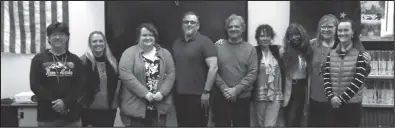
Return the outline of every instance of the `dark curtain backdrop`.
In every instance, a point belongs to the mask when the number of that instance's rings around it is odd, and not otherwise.
[[[182,35],[181,22],[183,13],[190,11],[195,12],[200,18],[201,25],[200,32],[205,35],[211,38],[214,42],[219,39],[225,37],[224,24],[225,19],[231,14],[235,13],[242,16],[247,20],[247,1],[178,1],[178,3],[173,1],[106,1],[105,4],[106,35],[110,46],[113,52],[115,57],[119,60],[124,50],[131,46],[136,44],[136,29],[142,22],[153,22],[159,31],[159,44],[170,51],[173,41],[178,37]],[[246,40],[247,32],[244,36]]]
[[[348,17],[352,19],[356,24],[360,24],[361,15],[360,6],[360,1],[291,1],[290,6],[290,23],[295,22],[300,24],[303,25],[313,39],[316,35],[317,27],[318,27],[318,23],[321,17],[326,14],[333,14],[339,19],[342,12],[346,13]]]

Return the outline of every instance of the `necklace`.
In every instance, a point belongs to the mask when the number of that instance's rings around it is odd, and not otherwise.
[[[55,65],[60,65],[65,66],[66,63],[65,63],[67,59],[67,53],[64,58],[60,58],[63,60],[59,60],[56,56],[57,55],[52,55],[53,60],[55,64]],[[60,71],[59,73],[58,68],[57,66],[55,68],[56,72],[57,82],[59,85],[60,81]]]

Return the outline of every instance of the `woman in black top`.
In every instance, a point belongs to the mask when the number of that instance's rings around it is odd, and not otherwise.
[[[291,127],[300,127],[302,123],[303,116],[307,93],[307,70],[306,53],[309,41],[310,40],[306,30],[305,30],[303,26],[297,23],[291,23],[287,29],[284,38],[284,55],[283,53],[284,58],[285,72],[284,76],[286,77],[284,85],[288,90],[284,91],[284,99],[282,107],[286,107],[286,113],[284,116],[286,119],[286,126]]]
[[[83,126],[108,127],[112,127],[114,124],[116,113],[118,106],[118,74],[117,62],[114,56],[113,56],[103,33],[99,31],[94,31],[89,35],[89,39],[88,44],[89,47],[87,51],[84,55],[80,57],[84,67],[86,79],[86,87],[84,90],[84,94],[81,100],[82,108],[82,122]]]

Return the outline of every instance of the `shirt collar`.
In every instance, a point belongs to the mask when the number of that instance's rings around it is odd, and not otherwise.
[[[354,44],[353,43],[349,45],[345,48],[343,49],[346,51],[343,51],[341,47],[342,47],[340,43],[339,43],[337,47],[337,51],[336,49],[337,53],[343,53],[347,54],[350,50],[350,48],[351,50]]]
[[[201,35],[200,34],[199,32],[195,32],[197,33],[191,37],[187,42],[185,38],[186,37],[183,37],[181,38],[182,42],[186,42],[186,43],[196,40],[197,37]]]
[[[48,55],[56,55],[54,54],[49,50],[51,49],[47,49],[46,51]],[[67,51],[65,53],[58,55],[55,56],[62,56],[66,54],[67,54],[71,53],[66,49],[65,51]]]

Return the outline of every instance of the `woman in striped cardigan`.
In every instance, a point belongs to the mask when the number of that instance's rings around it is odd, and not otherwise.
[[[363,46],[359,40],[359,34],[353,21],[347,18],[343,18],[339,23],[337,28],[336,39],[336,43],[331,51],[326,58],[326,61],[324,73],[324,90],[327,97],[332,106],[332,115],[333,113],[332,125],[345,127],[346,126],[351,127],[355,127],[359,126],[360,122],[361,115],[362,109],[362,100],[363,84],[365,77],[367,77],[370,72],[370,56],[365,50]]]

